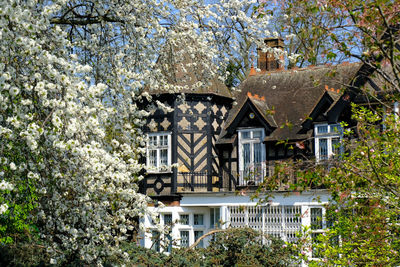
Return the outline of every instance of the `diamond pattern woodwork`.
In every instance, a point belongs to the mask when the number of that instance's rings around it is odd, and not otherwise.
[[[214,129],[214,131],[217,131],[219,127],[219,124],[215,118],[212,124],[212,125]]]
[[[226,110],[225,106],[221,106],[223,107],[220,109],[222,113],[222,116],[225,116],[227,112],[227,108]]]
[[[186,112],[189,108],[189,106],[185,103],[186,104],[181,104],[177,107],[183,112],[181,113],[186,113]]]
[[[218,106],[217,105],[213,105],[212,109],[214,114],[216,115],[219,110]]]
[[[194,108],[199,112],[197,113],[202,114],[203,110],[207,109],[206,108],[206,107],[202,102],[198,102]]]
[[[194,125],[195,124],[198,128],[198,130],[202,130],[206,124],[200,116]]]
[[[179,122],[178,124],[180,128],[180,129],[184,130],[188,130],[190,127],[190,123],[184,116]]]
[[[149,122],[148,126],[151,132],[156,132],[158,128],[158,123],[153,119],[151,119],[150,124]]]
[[[163,122],[160,123],[160,124],[164,129],[165,131],[169,129],[168,128],[171,124],[167,118],[164,118]]]

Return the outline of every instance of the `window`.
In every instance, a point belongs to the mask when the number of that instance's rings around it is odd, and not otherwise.
[[[148,171],[153,172],[169,171],[171,163],[171,133],[148,133],[147,159],[147,163]]]
[[[151,249],[155,251],[160,252],[160,232],[156,231],[152,231],[152,241],[153,243]]]
[[[171,226],[172,224],[172,214],[164,214],[164,225],[166,225]]]
[[[210,208],[210,228],[212,228],[219,227],[220,223],[220,208]]]
[[[323,219],[324,213],[323,208],[319,207],[313,207],[311,208],[310,209],[311,229],[312,249],[312,257],[315,258],[319,258],[322,256],[321,252],[318,248],[318,244],[320,243],[320,239],[319,241],[320,236],[324,231],[324,226]]]
[[[194,214],[194,225],[201,225],[205,224],[203,222],[203,218],[204,218],[203,214]]]
[[[203,231],[194,231],[194,236],[195,242],[204,234]],[[197,246],[197,248],[203,248],[204,246],[203,239],[202,239]]]
[[[265,137],[264,129],[247,129],[243,130],[239,130],[239,170],[240,176],[239,185],[256,185],[261,182],[266,174],[265,159],[265,146],[263,143],[264,135]]]
[[[184,225],[189,225],[189,215],[187,214],[181,214],[180,217],[180,223]]]
[[[163,243],[163,247],[165,252],[172,252],[172,244],[173,242],[172,237],[172,233],[171,229],[172,225],[172,214],[168,213],[164,214],[163,215],[163,222],[164,226],[167,226],[167,230],[168,229],[164,236]]]
[[[341,126],[338,124],[329,125],[327,124],[319,124],[315,126],[314,130],[315,140],[315,150],[316,160],[318,161],[322,160],[326,160],[330,158],[335,155],[339,155],[342,153],[340,145],[340,141],[343,133]]]
[[[183,247],[189,247],[189,231],[180,231],[180,246]]]
[[[170,230],[167,234],[166,239],[167,237],[167,243],[168,241],[167,245],[168,245],[166,249],[166,252],[171,253],[172,251],[172,244],[173,242],[172,237],[172,233]]]
[[[322,208],[311,208],[311,229],[314,230],[318,230],[323,229],[322,212]]]

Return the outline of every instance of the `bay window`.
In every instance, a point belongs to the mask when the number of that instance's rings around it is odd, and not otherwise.
[[[148,133],[147,157],[147,167],[149,172],[156,172],[169,171],[171,163],[171,133]]]
[[[261,182],[266,174],[265,159],[265,146],[263,143],[264,135],[265,137],[264,129],[258,128],[251,129],[244,129],[238,131],[239,139],[239,175],[240,173],[239,181],[239,185],[257,184]]]

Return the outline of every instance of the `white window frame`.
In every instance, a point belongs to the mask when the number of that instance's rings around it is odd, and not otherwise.
[[[203,213],[193,213],[193,226],[197,226],[197,227],[199,226],[203,227],[205,224],[205,217]],[[197,225],[196,222],[195,217],[197,216],[201,216],[202,220],[202,223],[200,224],[199,225],[197,221]]]
[[[205,231],[202,229],[195,229],[193,232],[194,237],[194,241],[195,243],[198,239],[199,238],[204,235]],[[206,247],[204,245],[204,237],[199,243],[197,246],[197,248],[202,248]],[[200,232],[202,233],[196,240],[196,232]]]
[[[330,124],[324,123],[322,124],[318,124],[314,125],[315,156],[317,162],[324,160],[330,159],[334,154],[334,148],[331,141],[338,138],[340,143],[342,139],[343,134],[343,130],[340,124]],[[327,141],[327,158],[323,159],[320,154],[320,146],[319,144],[321,139],[326,139]],[[327,132],[323,133],[319,133],[319,127],[327,127]],[[340,147],[339,150],[339,154],[343,153],[342,149]],[[335,128],[340,130],[335,132]]]
[[[309,206],[310,226],[310,232],[311,238],[313,235],[317,235],[325,233],[327,228],[326,215],[326,209],[322,206]],[[312,209],[320,209],[321,211],[321,227],[319,228],[314,229],[312,228],[313,224],[312,217]],[[321,259],[315,256],[317,255],[314,255],[314,251],[313,249],[314,243],[312,243],[311,246],[311,259],[313,260],[317,260]]]
[[[265,162],[266,160],[266,148],[264,142],[263,143],[265,136],[265,129],[263,128],[247,128],[245,129],[239,129],[238,132],[238,146],[239,168],[239,173],[243,173],[244,169],[243,145],[246,144],[250,144],[250,155],[251,161],[250,165],[254,164],[254,144],[259,143],[261,143],[261,155],[262,161],[261,159],[262,169],[266,170]],[[253,137],[255,131],[261,131],[261,136],[256,138]],[[249,133],[250,134],[250,138],[246,139],[242,138],[245,133]],[[238,183],[240,184],[244,183],[243,182],[243,178],[245,177],[240,177],[242,182]]]
[[[190,217],[191,217],[189,213],[181,213],[183,214],[179,214],[179,224],[187,226],[190,225]],[[182,216],[185,216],[186,217],[187,215],[187,223],[184,223],[182,217]]]
[[[181,244],[179,244],[181,248],[186,248],[190,247],[191,243],[191,237],[190,239],[191,230],[189,229],[180,229],[179,231],[180,243]],[[187,233],[187,244],[183,245],[182,238],[182,234],[183,232]]]
[[[147,141],[148,139],[146,150],[146,160],[147,172],[150,173],[170,172],[171,170],[171,132],[159,132],[155,133],[148,133],[147,136]],[[160,150],[167,148],[167,165],[163,166],[161,166],[161,154]],[[157,155],[156,156],[156,166],[151,166],[150,159],[150,151],[152,150],[156,150]],[[160,136],[167,136],[167,146],[160,146],[159,144]],[[157,139],[157,145],[153,147],[150,146],[150,137],[156,137]]]
[[[221,211],[220,207],[211,207],[210,210],[210,227],[211,229],[220,227],[221,223],[220,224],[221,216]]]

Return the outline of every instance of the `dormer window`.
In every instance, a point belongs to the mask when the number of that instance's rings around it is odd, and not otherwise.
[[[147,168],[148,172],[161,172],[170,171],[171,159],[171,134],[163,132],[164,133],[148,133],[147,158]]]
[[[333,125],[325,124],[318,124],[314,126],[315,144],[315,155],[317,161],[326,160],[330,158],[335,155],[341,154],[340,142],[343,133],[342,128],[339,124],[331,124]]]
[[[260,128],[254,128],[250,129],[238,130],[239,140],[239,185],[243,186],[246,185],[256,185],[260,183],[263,179],[265,175],[265,146],[263,142],[265,135],[264,129]]]

